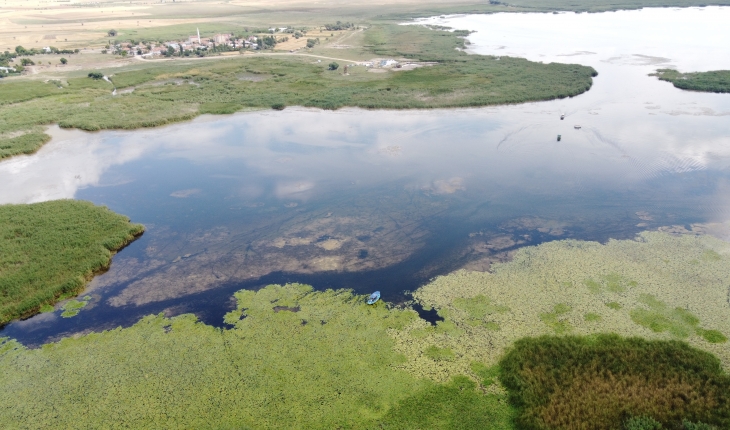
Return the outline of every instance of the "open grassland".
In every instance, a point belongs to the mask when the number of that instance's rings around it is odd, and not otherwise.
[[[236,293],[239,307],[225,317],[231,328],[222,330],[197,322],[191,314],[168,319],[161,316],[148,316],[132,327],[67,339],[31,351],[10,340],[0,346],[1,426],[7,428],[19,425],[29,428],[330,428],[443,429],[465,428],[509,429],[513,413],[504,396],[481,393],[471,379],[461,376],[444,385],[421,379],[393,367],[406,358],[395,352],[387,330],[398,330],[418,317],[412,310],[389,309],[382,303],[374,307],[346,291],[312,292],[311,286],[286,285]]]
[[[672,69],[661,69],[657,71],[656,76],[661,80],[670,82],[676,87],[681,89],[706,92],[725,93],[730,93],[730,70],[711,71],[705,72],[681,73]]]
[[[43,305],[51,305],[61,298],[77,294],[95,273],[108,268],[113,253],[127,244],[144,231],[143,226],[130,223],[128,218],[87,202],[66,200],[25,205],[0,205],[0,326],[18,317],[28,316],[39,311]]]
[[[518,406],[517,428],[526,429],[620,429],[622,422],[627,429],[722,429],[730,427],[730,376],[723,371],[718,360],[712,355],[676,341],[649,341],[638,338],[624,338],[614,335],[599,335],[588,337],[562,337],[548,336],[518,340],[500,362],[501,380],[510,392],[511,401]],[[635,426],[638,420],[655,424],[643,427]]]
[[[334,109],[350,106],[374,109],[417,109],[480,106],[555,99],[578,95],[588,90],[596,73],[593,68],[578,65],[537,63],[518,58],[469,55],[454,49],[464,45],[459,33],[431,30],[418,26],[402,26],[386,25],[366,30],[365,40],[372,45],[373,55],[386,55],[433,62],[433,65],[408,70],[380,69],[383,73],[371,73],[363,66],[350,67],[348,75],[343,73],[344,65],[338,70],[328,70],[328,61],[317,62],[315,58],[288,54],[244,56],[218,61],[179,61],[142,63],[138,69],[123,72],[105,71],[114,83],[83,77],[73,77],[45,82],[23,80],[0,82],[0,156],[31,152],[46,140],[38,131],[39,126],[57,123],[62,127],[75,128],[91,131],[103,129],[130,129],[156,126],[189,119],[203,113],[225,114],[252,108],[283,108],[289,105]],[[133,92],[112,96],[113,87]]]
[[[610,241],[605,244],[570,240],[553,242],[518,250],[511,262],[493,265],[493,273],[459,271],[436,279],[414,293],[415,299],[426,307],[434,307],[444,319],[433,326],[418,319],[401,331],[393,331],[397,349],[410,359],[400,366],[417,376],[445,382],[457,374],[469,374],[473,362],[495,365],[501,356],[517,339],[552,334],[568,334],[583,335],[607,332],[663,340],[681,340],[718,356],[724,368],[730,368],[730,343],[726,340],[730,333],[730,244],[711,237],[675,236],[664,233],[642,233],[636,240]],[[440,366],[433,366],[433,347],[440,351]]]

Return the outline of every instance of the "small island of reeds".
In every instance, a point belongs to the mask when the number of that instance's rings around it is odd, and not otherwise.
[[[659,69],[654,75],[661,80],[670,82],[677,88],[695,91],[721,93],[730,93],[730,70],[725,70],[701,72],[683,73],[673,69]]]
[[[38,312],[42,306],[49,306],[64,298],[74,296],[81,291],[94,274],[107,268],[114,253],[132,241],[145,230],[141,224],[131,224],[128,218],[88,202],[72,200],[59,200],[49,202],[21,205],[0,205],[0,326],[16,318],[26,317]]]

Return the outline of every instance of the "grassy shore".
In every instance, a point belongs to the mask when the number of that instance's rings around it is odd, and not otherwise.
[[[65,200],[25,205],[0,205],[0,326],[16,318],[29,316],[39,311],[42,305],[52,305],[61,298],[77,295],[94,274],[108,267],[113,254],[143,232],[143,226],[130,223],[128,218],[87,202]]]
[[[655,75],[661,80],[670,82],[676,87],[682,89],[696,91],[720,93],[730,93],[730,70],[711,71],[705,72],[684,73],[671,69],[659,69]]]
[[[241,56],[225,60],[145,62],[128,71],[105,70],[118,90],[128,89],[134,92],[112,96],[113,84],[85,77],[74,77],[46,82],[11,81],[0,83],[0,157],[32,152],[45,142],[46,138],[38,130],[39,126],[57,123],[61,126],[92,131],[104,129],[131,129],[161,125],[190,119],[203,113],[224,114],[250,108],[283,108],[291,104],[332,110],[347,106],[374,109],[420,109],[480,106],[527,102],[575,96],[588,90],[596,73],[592,68],[578,65],[537,63],[517,58],[468,55],[455,49],[463,46],[462,34],[428,29],[418,26],[379,25],[365,31],[370,56],[388,56],[432,63],[412,70],[380,69],[381,73],[371,73],[363,66],[350,67],[347,76],[341,70],[328,70],[329,61],[290,54]]]

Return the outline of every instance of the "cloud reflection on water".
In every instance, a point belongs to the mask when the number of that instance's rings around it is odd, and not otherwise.
[[[472,51],[498,55],[517,54],[539,61],[579,62],[593,66],[600,72],[591,91],[575,98],[502,107],[422,111],[369,111],[351,108],[333,112],[295,107],[217,117],[205,116],[188,123],[144,130],[89,133],[52,128],[56,138],[37,153],[0,162],[0,203],[25,203],[76,196],[107,204],[149,226],[146,236],[114,259],[110,272],[95,279],[90,288],[106,293],[101,301],[114,307],[163,301],[261,277],[276,271],[305,274],[373,271],[401,263],[431,243],[437,256],[480,271],[542,234],[548,238],[573,237],[580,230],[614,231],[617,224],[655,228],[660,220],[684,219],[687,213],[707,221],[725,221],[730,213],[730,195],[726,177],[730,163],[730,95],[684,92],[646,75],[670,62],[686,71],[730,66],[726,52],[728,32],[705,39],[730,11],[724,8],[699,30],[695,11],[648,10],[599,14],[528,14],[450,17],[432,22],[480,31],[470,36]],[[438,272],[446,266],[424,257],[424,266],[410,268],[409,279]],[[679,21],[688,32],[670,27]],[[85,312],[114,312],[101,305],[100,309]],[[74,323],[83,324],[83,312]],[[577,38],[575,32],[592,35]]]

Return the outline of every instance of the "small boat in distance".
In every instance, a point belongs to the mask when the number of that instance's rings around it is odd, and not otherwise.
[[[581,126],[579,125],[575,125],[574,128],[577,129],[581,129]]]
[[[565,114],[561,114],[560,119],[563,120],[564,120],[565,116]]]
[[[561,134],[557,135],[557,141],[561,141],[561,135],[559,135]]]
[[[371,305],[377,302],[380,298],[380,293],[379,291],[375,291],[375,292],[371,294],[367,300],[367,304]]]

